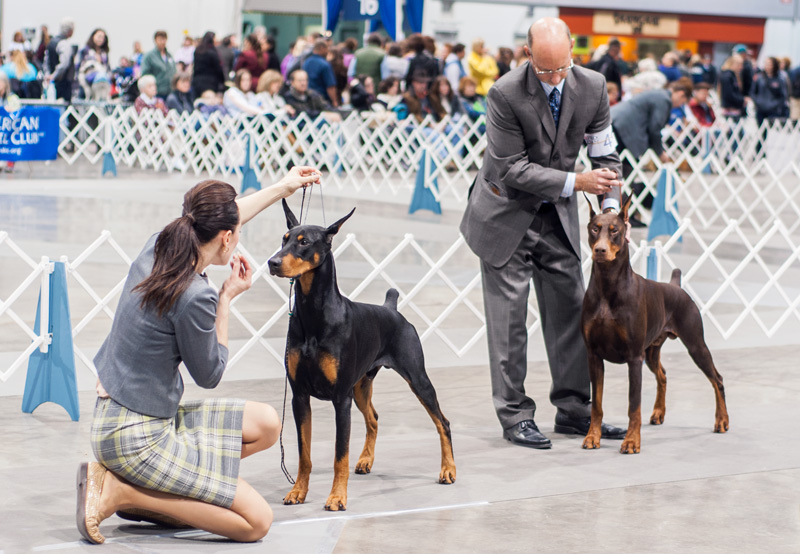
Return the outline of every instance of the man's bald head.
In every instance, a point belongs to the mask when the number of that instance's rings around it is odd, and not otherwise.
[[[534,41],[558,42],[565,40],[570,44],[572,40],[569,28],[563,20],[556,18],[546,17],[548,18],[542,18],[533,23],[529,29],[527,39],[528,49],[533,50]]]

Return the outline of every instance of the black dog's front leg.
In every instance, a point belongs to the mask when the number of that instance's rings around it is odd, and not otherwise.
[[[352,398],[349,394],[346,398],[334,400],[336,423],[336,437],[334,471],[334,479],[330,495],[326,502],[325,509],[331,511],[346,510],[347,498],[347,486],[349,475],[349,445],[351,426],[351,414]]]
[[[310,453],[311,437],[311,426],[312,418],[309,395],[300,394],[293,388],[292,408],[297,429],[299,456],[299,467],[296,481],[293,488],[284,499],[284,504],[300,504],[304,502],[308,491],[310,471],[312,466]]]

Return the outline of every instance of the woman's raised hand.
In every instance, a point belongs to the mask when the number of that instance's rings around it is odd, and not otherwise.
[[[230,263],[232,270],[230,275],[223,284],[220,294],[225,294],[231,300],[251,287],[252,283],[252,267],[246,258],[238,254],[234,254]]]
[[[285,191],[284,198],[289,196],[300,188],[313,184],[320,184],[321,172],[316,168],[308,166],[294,166],[282,180],[285,187]]]

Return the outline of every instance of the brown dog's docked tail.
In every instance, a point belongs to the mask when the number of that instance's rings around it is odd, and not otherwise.
[[[399,295],[398,290],[392,288],[387,291],[385,299],[383,306],[397,311],[397,303]]]
[[[672,273],[670,283],[679,287],[681,286],[681,271],[679,268],[675,268]]]

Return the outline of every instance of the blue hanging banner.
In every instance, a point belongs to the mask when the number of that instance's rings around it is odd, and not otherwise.
[[[16,111],[10,112],[4,108],[0,108],[0,160],[13,162],[24,161],[55,160],[58,152],[60,111],[56,108],[50,107],[24,107]]]
[[[349,21],[365,20],[374,19],[379,17],[379,12],[380,4],[378,0],[343,0],[343,8],[342,15],[344,20]]]

